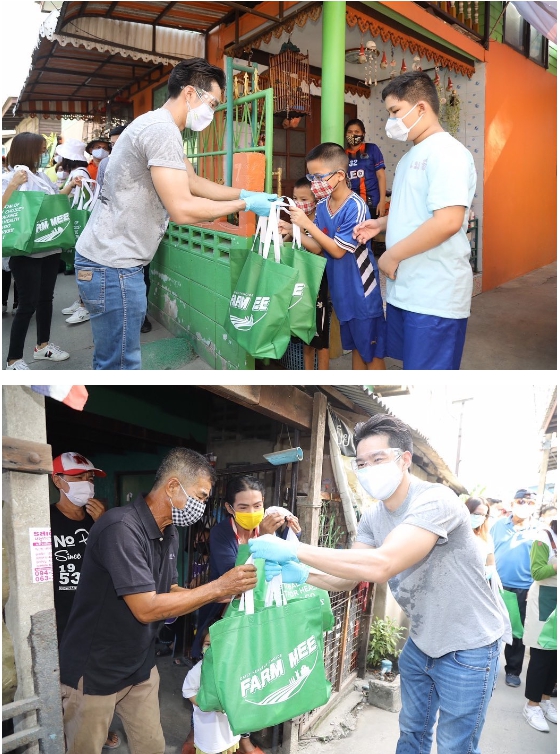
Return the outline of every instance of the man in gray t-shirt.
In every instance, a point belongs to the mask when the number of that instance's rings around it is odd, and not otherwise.
[[[142,115],[129,125],[115,146],[105,172],[102,191],[89,220],[76,245],[75,269],[80,296],[90,315],[94,344],[93,369],[141,369],[140,332],[146,312],[146,292],[142,270],[153,259],[170,219],[179,224],[206,222],[244,210],[251,210],[261,215],[268,215],[274,195],[247,191],[219,185],[199,177],[185,158],[181,133],[184,127],[200,132],[212,122],[215,107],[220,103],[225,84],[224,72],[198,57],[180,63],[172,70],[168,82],[169,98],[162,108]]]
[[[440,484],[425,482],[410,474],[413,446],[409,428],[397,418],[377,414],[356,428],[355,441],[357,456],[353,463],[359,483],[377,502],[363,514],[356,541],[350,551],[319,548],[299,543],[278,543],[267,536],[252,540],[249,545],[254,557],[266,558],[267,578],[281,571],[283,581],[310,584],[329,590],[351,590],[359,581],[388,582],[395,598],[411,622],[410,634],[399,660],[401,679],[402,709],[399,720],[401,732],[396,754],[429,752],[438,711],[438,748],[447,752],[479,754],[479,741],[488,705],[495,685],[501,642],[505,629],[502,614],[485,577],[484,563],[471,528],[467,510],[452,490]],[[309,572],[309,565],[323,573]]]

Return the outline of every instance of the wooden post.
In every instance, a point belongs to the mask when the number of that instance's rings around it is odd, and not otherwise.
[[[314,394],[313,404],[312,427],[310,455],[310,466],[308,496],[298,503],[298,516],[302,529],[302,541],[312,545],[317,545],[319,540],[319,530],[320,512],[322,503],[321,496],[321,484],[323,452],[325,437],[327,402],[327,397],[319,391]]]

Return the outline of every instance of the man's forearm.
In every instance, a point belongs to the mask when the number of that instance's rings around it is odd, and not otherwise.
[[[300,544],[297,550],[297,556],[300,562],[318,569],[347,582],[357,583],[361,581],[367,581],[379,583],[385,583],[390,576],[390,564],[379,549],[336,550],[316,547],[304,544]]]
[[[196,196],[217,201],[231,201],[239,199],[240,189],[221,185],[193,174],[189,176],[189,182],[191,193]]]
[[[216,201],[199,197],[192,198],[183,204],[176,206],[170,213],[170,218],[172,222],[179,224],[193,224],[212,221],[226,215],[233,214],[246,209],[245,200]]]
[[[343,579],[325,574],[310,573],[307,579],[307,583],[318,588],[330,591],[350,591],[360,582],[347,579]]]
[[[193,612],[206,604],[219,600],[225,596],[217,581],[213,581],[194,589],[185,589],[173,584],[169,593],[161,594],[154,594],[149,610],[144,613],[142,623],[149,623]]]

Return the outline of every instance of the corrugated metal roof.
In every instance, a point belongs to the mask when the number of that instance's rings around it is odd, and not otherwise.
[[[453,489],[458,494],[466,494],[468,491],[429,442],[428,438],[418,430],[411,427],[415,451],[422,462],[420,465],[431,474]],[[375,386],[344,386],[334,385],[333,387],[358,406],[364,410],[365,414],[371,416],[381,413],[388,414],[399,417],[384,404],[382,400],[373,393]]]

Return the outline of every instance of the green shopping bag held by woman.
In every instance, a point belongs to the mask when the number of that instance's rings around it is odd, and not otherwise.
[[[538,641],[539,645],[544,649],[551,650],[557,650],[557,630],[556,607],[546,621],[539,636]]]
[[[76,188],[73,201],[70,210],[70,217],[75,240],[77,241],[89,219],[94,205],[97,200],[99,193],[99,186],[96,181],[83,178],[80,186]]]
[[[513,638],[522,639],[524,631],[519,609],[519,606],[516,594],[504,589],[500,594],[506,606],[510,619]]]
[[[45,198],[44,187],[38,185],[38,190],[31,190],[24,184],[20,189],[14,192],[2,210],[2,256],[20,256],[32,253],[28,247],[35,231],[35,225],[42,205]],[[25,170],[28,178],[27,184],[32,185],[36,183],[30,170],[24,166],[17,165],[15,170]]]

